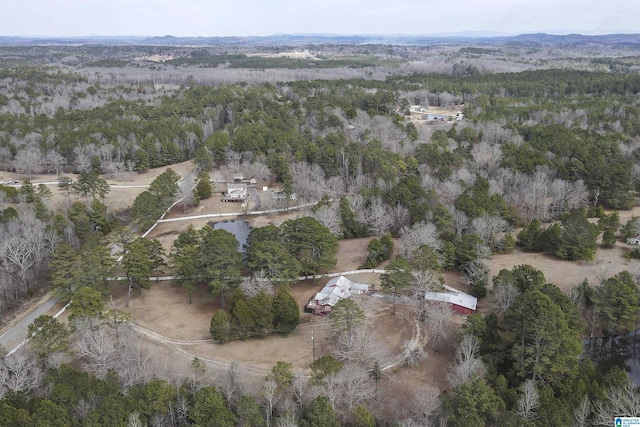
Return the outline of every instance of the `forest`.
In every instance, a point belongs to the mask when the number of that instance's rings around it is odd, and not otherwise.
[[[25,305],[51,292],[69,306],[66,321],[43,314],[28,327],[29,344],[15,353],[6,348],[0,361],[0,424],[15,426],[551,426],[606,426],[617,416],[640,416],[640,391],[627,373],[640,313],[640,272],[630,260],[640,259],[640,248],[625,243],[640,234],[640,216],[635,216],[640,188],[640,62],[635,46],[577,48],[573,45],[451,44],[426,45],[305,45],[316,60],[271,56],[273,48],[226,46],[0,46],[0,323],[6,329]],[[336,342],[334,353],[317,358],[302,372],[289,362],[274,360],[268,373],[257,375],[235,363],[223,367],[193,357],[184,369],[161,364],[127,310],[130,300],[154,289],[154,276],[171,275],[185,289],[186,311],[202,289],[221,306],[211,314],[210,335],[219,346],[247,341],[259,348],[262,341],[294,333],[302,324],[292,287],[299,279],[333,271],[340,242],[369,237],[363,268],[383,268],[379,286],[392,306],[428,333],[424,345],[406,348],[396,368],[384,370],[389,358],[363,325],[387,320],[367,318],[362,301],[346,299],[336,305],[328,321]],[[207,226],[174,231],[170,242],[143,234],[178,203],[185,212],[221,194],[215,186],[239,176],[279,186],[285,199],[306,207],[299,215],[253,228],[242,248],[232,233]],[[562,286],[549,282],[541,270],[526,264],[495,270],[494,258],[516,251],[556,263],[592,265],[598,252],[619,250],[621,270]],[[400,370],[422,370],[452,334],[456,340],[442,384],[424,382],[405,401],[386,391]],[[480,302],[478,312],[456,320],[446,306],[426,304],[425,294],[439,290],[453,276]],[[124,207],[109,204],[116,185],[125,186],[145,172],[155,175]],[[126,286],[126,306],[117,308],[110,299],[115,281]],[[415,106],[447,116],[441,120],[428,119]],[[175,165],[191,161],[192,171],[181,175]],[[158,62],[145,58],[153,54],[174,58]],[[595,353],[586,350],[595,342],[601,343]]]

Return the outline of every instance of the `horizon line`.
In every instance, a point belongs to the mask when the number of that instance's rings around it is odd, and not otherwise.
[[[76,35],[48,35],[44,34],[22,35],[0,34],[1,38],[34,38],[38,39],[45,38],[53,39],[115,38],[165,38],[169,37],[178,38],[262,38],[291,36],[314,37],[427,37],[450,38],[488,38],[515,37],[525,35],[542,35],[565,36],[576,35],[589,37],[615,35],[640,35],[640,30],[615,30],[611,32],[599,32],[593,33],[568,30],[548,30],[517,32],[513,33],[487,30],[463,30],[447,32],[427,33],[305,33],[274,33],[266,35],[186,35],[176,36],[171,34],[155,35],[130,34],[126,35],[104,34]]]

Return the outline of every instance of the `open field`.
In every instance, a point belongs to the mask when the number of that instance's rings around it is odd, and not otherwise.
[[[626,254],[632,247],[621,241],[616,241],[614,248],[608,249],[598,248],[593,261],[563,261],[553,256],[537,253],[525,252],[516,247],[511,253],[493,256],[489,263],[491,277],[495,276],[502,269],[509,269],[521,264],[528,264],[543,272],[547,281],[554,284],[566,293],[574,286],[587,279],[593,287],[598,285],[601,280],[612,276],[624,270],[628,270],[632,273],[640,272],[640,266],[637,260],[630,260],[626,258]],[[628,211],[619,211],[620,221],[623,226],[633,215],[640,216],[640,206]],[[597,242],[601,241],[600,235]]]
[[[135,198],[139,194],[159,175],[170,168],[183,178],[189,175],[195,168],[193,162],[188,161],[177,164],[153,169],[142,172],[125,172],[116,178],[110,174],[101,175],[111,186],[111,191],[107,194],[104,202],[112,211],[117,212],[131,207]],[[10,183],[30,180],[33,185],[46,184],[53,193],[48,203],[52,210],[67,209],[67,197],[57,188],[57,179],[61,176],[68,176],[75,180],[78,175],[65,173],[58,176],[51,174],[35,174],[31,176],[12,172],[0,171],[0,182]],[[71,203],[84,200],[72,194],[70,198]]]

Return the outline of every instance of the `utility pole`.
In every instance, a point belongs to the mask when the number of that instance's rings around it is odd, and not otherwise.
[[[313,361],[315,364],[316,358],[315,346],[314,331],[312,331],[312,335],[311,337],[312,343]]]

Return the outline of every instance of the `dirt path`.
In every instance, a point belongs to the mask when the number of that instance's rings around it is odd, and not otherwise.
[[[264,360],[252,360],[229,358],[214,355],[216,349],[220,350],[238,343],[243,347],[252,346],[253,348],[258,347],[260,352],[264,352],[266,346],[256,344],[276,341],[279,345],[292,341],[289,337],[272,336],[262,339],[253,339],[246,341],[233,341],[223,345],[217,344],[211,339],[176,340],[143,326],[138,322],[132,322],[131,327],[142,337],[154,343],[161,344],[174,352],[191,360],[196,357],[219,369],[228,369],[232,363],[240,361],[244,370],[255,376],[263,377],[270,372],[275,360],[291,361],[286,357],[272,360],[271,355]],[[326,340],[326,335],[330,334],[332,326],[327,318],[321,318],[320,322],[312,324],[301,324],[291,335],[295,341],[299,341],[299,336],[308,335]],[[418,321],[414,320],[415,326],[411,335],[407,341],[409,349],[414,349],[425,345],[424,337]],[[398,368],[404,360],[404,352],[398,352],[382,367],[382,371],[389,371]],[[305,363],[301,364],[299,358],[293,361],[296,370],[308,371],[311,361],[304,358]],[[371,325],[376,323],[375,319],[388,314],[387,312],[378,312],[367,317],[367,322]],[[280,346],[284,353],[290,353],[292,346]],[[245,350],[245,355],[252,352]],[[314,334],[308,334],[312,330]]]

